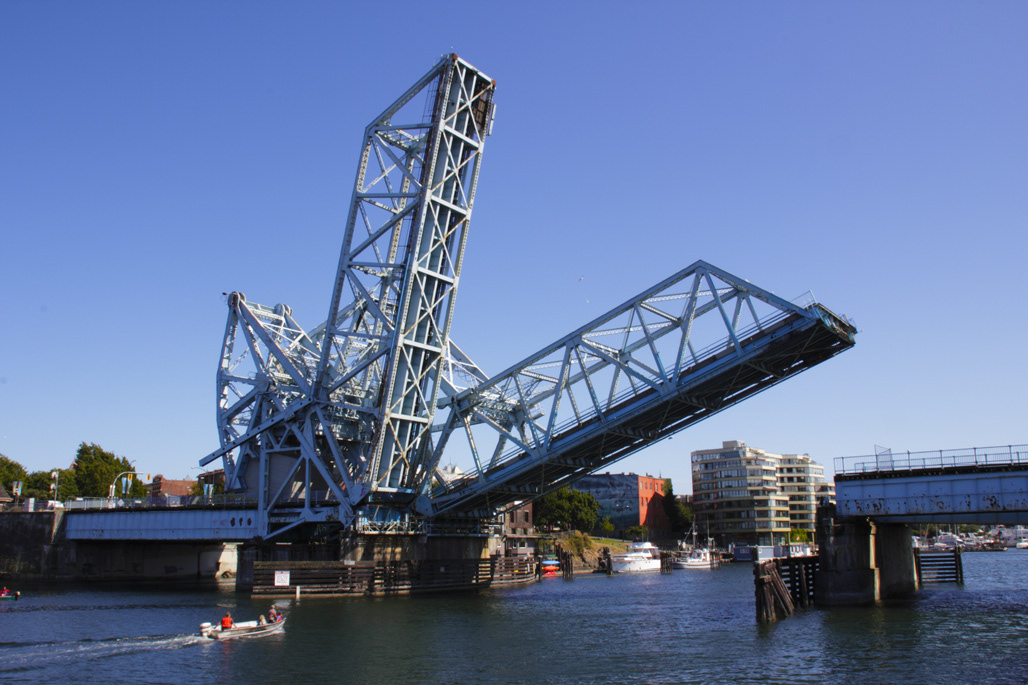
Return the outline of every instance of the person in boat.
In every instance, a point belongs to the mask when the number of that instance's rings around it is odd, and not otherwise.
[[[281,614],[280,615],[273,604],[269,609],[269,613],[268,615],[271,622],[278,622],[282,619]]]
[[[268,624],[268,622],[264,615],[260,615],[259,619],[258,620],[258,625],[260,626],[264,626]]]
[[[230,612],[226,612],[225,616],[221,620],[221,630],[229,630],[234,628],[235,626],[234,622],[230,614]]]
[[[10,595],[10,591],[7,587],[3,587],[0,591],[0,596],[8,596]]]

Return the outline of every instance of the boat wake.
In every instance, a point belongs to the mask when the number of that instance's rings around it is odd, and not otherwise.
[[[45,669],[58,665],[147,652],[175,650],[191,646],[211,642],[195,634],[176,634],[139,637],[98,639],[85,638],[73,641],[29,642],[6,641],[0,643],[0,674],[26,673]]]

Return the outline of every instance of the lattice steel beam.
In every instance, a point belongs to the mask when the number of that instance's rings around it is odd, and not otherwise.
[[[484,143],[492,122],[495,82],[455,55],[448,55],[367,126],[326,323],[306,333],[283,304],[272,308],[246,302],[240,293],[232,293],[218,382],[218,421],[222,447],[201,461],[201,465],[223,458],[228,488],[258,493],[263,527],[270,534],[305,523],[352,520],[356,508],[381,502],[394,505],[413,500],[432,471],[429,431],[440,392],[453,392],[462,376],[475,382],[485,377],[448,337]]]
[[[819,305],[800,307],[709,264],[699,261],[498,375],[441,403],[449,413],[438,423],[437,455],[450,460],[462,447],[453,443],[466,439],[464,475],[459,478],[438,479],[420,503],[427,515],[481,515],[511,502],[505,494],[529,484],[548,492],[624,457],[850,347],[854,343],[855,328]]]

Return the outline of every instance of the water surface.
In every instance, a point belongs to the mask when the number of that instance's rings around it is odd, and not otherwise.
[[[679,570],[670,575],[579,576],[569,582],[555,577],[530,586],[468,593],[391,598],[308,598],[275,600],[288,617],[285,633],[248,641],[215,642],[195,636],[201,621],[216,621],[227,609],[240,621],[266,613],[271,602],[233,593],[69,587],[21,587],[23,599],[0,603],[0,683],[312,683],[722,683],[1019,683],[1028,681],[1028,551],[965,553],[965,586],[933,585],[912,600],[871,608],[812,609],[766,627],[756,624],[752,571],[747,563],[711,571]]]

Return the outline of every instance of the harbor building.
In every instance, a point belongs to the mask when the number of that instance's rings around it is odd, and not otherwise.
[[[503,548],[497,551],[507,556],[533,556],[537,553],[538,539],[533,520],[533,502],[527,502],[510,509],[501,516]]]
[[[648,539],[665,539],[671,536],[671,525],[664,508],[664,479],[630,473],[624,474],[603,473],[586,476],[576,481],[573,488],[592,495],[601,506],[597,515],[597,525],[607,516],[614,526],[614,535],[623,536],[626,530],[635,526],[646,526]]]
[[[743,441],[724,441],[721,448],[695,451],[691,453],[694,515],[701,533],[711,536],[718,546],[742,545],[755,546],[777,545],[787,543],[790,528],[800,528],[814,532],[815,512],[819,498],[832,495],[823,476],[823,467],[806,455],[779,455],[748,446]]]

